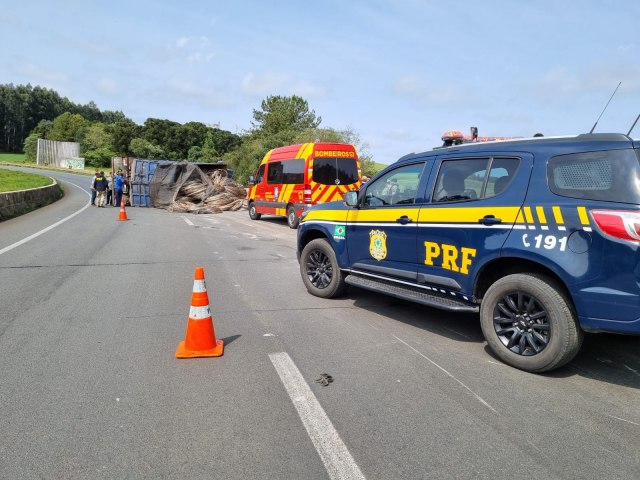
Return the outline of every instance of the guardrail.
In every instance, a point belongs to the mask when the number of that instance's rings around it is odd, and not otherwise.
[[[62,189],[55,179],[52,178],[53,184],[47,186],[17,191],[0,193],[0,221],[6,220],[13,217],[23,214],[54,202],[62,197],[63,193]]]

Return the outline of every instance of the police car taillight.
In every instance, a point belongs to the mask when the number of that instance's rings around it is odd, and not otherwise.
[[[312,192],[311,187],[308,183],[304,185],[303,198],[303,202],[306,204],[311,204],[312,202]]]
[[[606,210],[591,210],[591,214],[599,227],[604,233],[610,236],[621,239],[636,242],[640,242],[640,211],[636,212],[632,211]]]

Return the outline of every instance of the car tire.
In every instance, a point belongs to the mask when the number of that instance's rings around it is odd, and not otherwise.
[[[583,337],[583,333],[579,326],[572,305],[557,282],[547,276],[536,274],[513,274],[501,278],[491,285],[482,299],[480,310],[480,318],[483,334],[492,352],[505,363],[522,370],[537,373],[553,370],[567,363],[574,358],[580,349]]]
[[[315,296],[323,298],[330,298],[337,297],[345,291],[347,285],[344,280],[344,275],[339,267],[335,253],[326,239],[321,238],[313,240],[306,245],[303,250],[300,259],[300,270],[303,282],[309,292]]]
[[[297,229],[300,221],[295,209],[292,205],[287,208],[287,222],[290,228],[293,229]]]
[[[255,203],[253,202],[252,201],[249,205],[249,215],[252,220],[260,220],[261,216],[261,214],[256,211]]]

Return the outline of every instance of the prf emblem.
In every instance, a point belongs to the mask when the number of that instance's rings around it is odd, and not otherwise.
[[[370,233],[370,253],[373,258],[379,261],[384,259],[387,255],[386,239],[387,235],[384,231],[378,230],[371,230]]]

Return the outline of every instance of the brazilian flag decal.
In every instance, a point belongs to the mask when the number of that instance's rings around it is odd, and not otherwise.
[[[334,229],[334,233],[333,235],[336,240],[340,239],[344,239],[346,234],[346,229],[344,225],[335,225]]]

